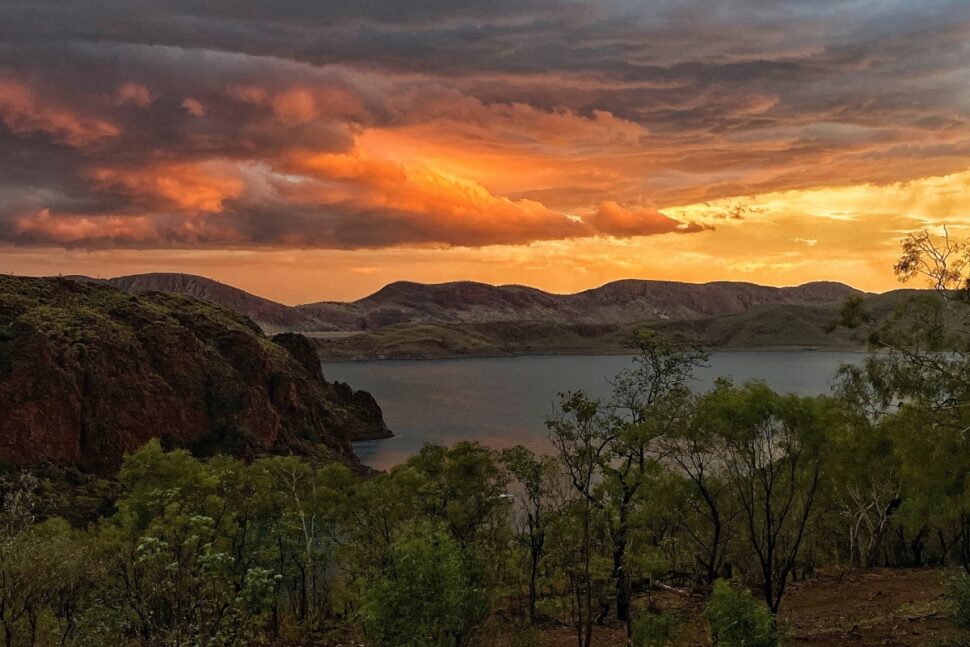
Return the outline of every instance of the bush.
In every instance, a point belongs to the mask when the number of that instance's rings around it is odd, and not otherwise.
[[[970,631],[970,578],[967,574],[960,572],[949,577],[944,584],[944,591],[948,607],[948,614],[953,623],[965,634]],[[933,642],[933,647],[970,647],[970,636],[964,635]]]
[[[781,643],[776,621],[765,604],[757,600],[744,588],[732,586],[728,581],[720,580],[715,583],[713,592],[705,608],[704,616],[712,644],[722,647],[775,647]]]
[[[359,614],[368,637],[378,644],[399,647],[460,647],[467,644],[473,632],[486,617],[487,604],[478,568],[446,531],[430,523],[412,525],[391,547],[387,565],[363,581]]]
[[[640,615],[634,620],[632,628],[632,644],[636,647],[666,647],[674,644],[675,635],[682,621],[681,617],[674,613],[653,613],[647,612]]]
[[[961,629],[970,630],[970,578],[964,573],[960,573],[954,575],[948,579],[945,585],[945,594],[951,606],[950,611],[951,618],[955,625]]]

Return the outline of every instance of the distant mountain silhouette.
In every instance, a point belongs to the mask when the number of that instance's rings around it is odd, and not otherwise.
[[[349,303],[321,302],[295,306],[286,306],[204,277],[182,274],[154,273],[103,279],[75,278],[106,283],[130,292],[160,291],[181,293],[215,302],[247,316],[267,329],[329,332],[376,331],[391,325],[408,324],[448,324],[540,321],[547,324],[626,324],[650,321],[688,320],[741,313],[758,306],[816,306],[838,304],[850,296],[865,294],[845,284],[834,282],[816,282],[794,287],[770,287],[740,282],[684,283],[667,281],[623,280],[574,294],[560,295],[520,285],[497,286],[467,281],[438,284],[425,284],[403,281],[392,283],[365,298]]]

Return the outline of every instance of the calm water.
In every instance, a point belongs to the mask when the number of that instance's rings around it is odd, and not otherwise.
[[[381,470],[403,461],[427,443],[449,444],[469,438],[497,448],[521,443],[543,452],[549,446],[544,422],[551,412],[558,392],[581,389],[599,397],[609,395],[609,379],[632,364],[628,356],[544,356],[530,357],[420,361],[376,361],[325,363],[323,368],[327,379],[346,381],[355,388],[370,391],[382,407],[387,424],[397,436],[393,439],[355,444],[356,452],[363,462]],[[859,363],[865,355],[857,353],[797,351],[725,351],[712,354],[708,366],[697,372],[696,388],[708,389],[718,376],[729,376],[737,382],[762,379],[777,391],[811,395],[828,392],[833,374],[842,363]]]

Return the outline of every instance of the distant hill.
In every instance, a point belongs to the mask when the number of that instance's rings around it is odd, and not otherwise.
[[[685,283],[668,281],[622,280],[573,294],[559,295],[520,285],[496,286],[468,281],[434,284],[397,281],[355,302],[322,302],[289,307],[204,277],[172,273],[155,273],[105,279],[71,278],[106,283],[132,293],[155,291],[182,293],[214,302],[249,317],[267,332],[298,331],[310,336],[325,359],[452,357],[521,354],[601,353],[624,352],[635,328],[647,327],[679,334],[708,346],[723,348],[806,348],[861,349],[867,345],[863,332],[846,330],[825,331],[849,296],[863,297],[867,308],[880,317],[889,316],[901,301],[920,290],[898,290],[880,294],[865,293],[839,282],[815,282],[793,287],[771,287],[742,282]]]
[[[470,281],[428,285],[408,282],[396,282],[352,304],[363,315],[361,330],[375,330],[398,323],[475,323],[521,321],[568,324],[572,323],[615,324],[652,320],[683,319],[738,313],[754,306],[771,304],[806,305],[840,302],[847,297],[861,292],[841,283],[812,283],[797,287],[777,288],[737,282],[718,282],[703,284],[639,280],[623,280],[574,294],[558,295],[523,286],[494,286]],[[318,307],[330,308],[333,304],[309,304],[298,309],[314,313]]]
[[[565,324],[616,324],[655,320],[680,320],[739,313],[760,305],[822,305],[842,302],[847,296],[864,294],[844,284],[832,282],[817,282],[795,287],[775,288],[740,282],[718,282],[695,284],[664,281],[624,280],[574,294],[561,295],[519,285],[496,286],[473,282],[426,284],[401,281],[390,284],[368,297],[349,303],[323,302],[294,306],[283,305],[207,278],[183,274],[154,273],[105,279],[69,277],[106,283],[129,292],[162,291],[180,293],[212,301],[246,315],[265,328],[310,331],[376,331],[388,326],[405,323],[476,323],[532,321]]]

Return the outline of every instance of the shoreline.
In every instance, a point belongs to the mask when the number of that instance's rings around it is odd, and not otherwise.
[[[320,353],[320,360],[325,364],[371,362],[428,361],[444,361],[484,359],[510,359],[528,357],[588,357],[611,356],[632,356],[636,354],[628,350],[579,350],[574,352],[570,351],[550,352],[527,352],[487,353],[416,355],[330,356]],[[787,352],[822,353],[828,352],[841,353],[874,354],[879,352],[856,346],[833,346],[817,347],[798,345],[753,347],[735,346],[723,346],[706,349],[708,353],[727,352],[748,352],[752,353]]]

